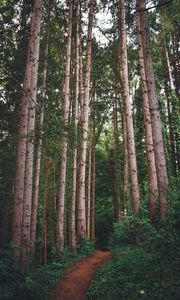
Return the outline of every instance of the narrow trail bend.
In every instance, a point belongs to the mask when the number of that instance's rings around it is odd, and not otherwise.
[[[111,252],[97,251],[91,256],[78,261],[74,264],[70,265],[65,272],[64,277],[60,280],[58,281],[53,290],[53,296],[52,300],[85,300],[87,291],[93,274],[95,271],[95,269],[101,265],[111,257]]]

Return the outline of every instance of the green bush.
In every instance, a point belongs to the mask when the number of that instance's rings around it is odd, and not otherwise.
[[[87,300],[115,300],[119,299],[124,300],[138,300],[142,298],[149,300],[161,300],[165,299],[172,300],[180,299],[180,271],[178,268],[177,263],[180,257],[175,259],[172,257],[165,258],[161,257],[160,253],[148,252],[142,247],[137,247],[133,246],[133,247],[116,248],[113,259],[98,270],[93,280],[87,296]]]
[[[17,287],[17,285],[19,286],[21,279],[21,278],[17,269],[12,266],[11,261],[9,258],[5,258],[0,261],[0,300],[8,300],[13,299],[13,297],[16,291]]]
[[[109,244],[112,249],[120,246],[134,244],[135,242],[135,236],[137,229],[137,227],[140,231],[141,239],[143,240],[146,234],[147,235],[151,231],[151,227],[148,219],[142,216],[138,217],[136,217],[131,215],[129,216],[125,216],[121,218],[119,222],[115,223],[113,227],[113,232],[109,240]]]
[[[130,223],[128,218],[124,217],[126,218],[121,219],[121,221],[117,223],[114,224],[113,229],[114,229],[112,234],[109,240],[109,244],[111,248],[115,248],[123,245],[130,244],[132,243],[134,235],[133,229]]]
[[[66,265],[59,262],[53,262],[44,266],[33,266],[28,274],[24,278],[21,274],[17,268],[13,267],[11,260],[7,259],[0,260],[0,300],[43,300],[49,299],[50,295],[50,289],[57,280],[62,277],[64,269]]]
[[[87,256],[92,254],[95,250],[95,247],[94,242],[90,241],[86,239],[82,239],[81,242],[80,240],[78,244],[77,242],[77,249],[78,255],[79,257],[83,256]]]
[[[63,276],[64,269],[71,263],[82,257],[89,255],[94,251],[94,243],[86,240],[82,241],[81,246],[78,250],[78,256],[71,253],[68,248],[65,248],[64,255],[61,259],[57,256],[57,246],[52,249],[55,259],[43,266],[39,265],[34,262],[30,264],[30,270],[26,276],[22,276],[19,269],[14,267],[12,263],[11,254],[10,256],[11,251],[9,249],[8,253],[3,253],[3,258],[0,262],[0,300],[46,300],[50,299],[51,295],[51,289],[57,280]]]
[[[100,268],[95,275],[87,295],[87,300],[140,300],[141,298],[149,300],[176,300],[180,299],[180,245],[179,224],[180,206],[176,200],[170,211],[168,222],[162,226],[152,227],[150,224],[146,213],[141,212],[139,219],[132,216],[123,217],[118,223],[114,224],[114,230],[110,239],[110,246],[112,250],[112,260]],[[134,245],[134,238],[137,228],[140,229],[141,237],[141,243],[138,247]],[[177,201],[177,193],[174,192],[176,197]]]

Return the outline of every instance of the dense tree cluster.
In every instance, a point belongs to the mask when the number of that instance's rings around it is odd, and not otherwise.
[[[28,263],[30,259],[36,259],[45,264],[55,252],[61,259],[67,246],[74,254],[88,239],[103,245],[113,222],[118,222],[129,214],[140,219],[143,206],[147,208],[151,226],[166,225],[171,205],[168,201],[167,193],[169,178],[178,177],[180,170],[180,147],[178,134],[180,130],[179,108],[180,104],[180,6],[179,1],[147,1],[143,0],[131,1],[71,1],[43,1],[39,0],[29,1],[3,0],[1,4],[1,34],[2,38],[1,49],[0,150],[0,221],[1,247],[5,248],[11,243],[14,261],[21,266],[22,273],[28,272]],[[98,17],[106,13],[110,20],[107,26],[101,27]],[[141,241],[141,226],[137,225],[134,239],[137,244]]]

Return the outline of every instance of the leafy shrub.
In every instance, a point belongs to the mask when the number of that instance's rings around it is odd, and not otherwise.
[[[0,300],[31,300],[44,300],[49,299],[50,295],[50,289],[53,285],[63,274],[63,270],[66,265],[59,262],[53,262],[45,266],[41,266],[33,267],[27,276],[23,277],[17,268],[13,267],[11,261],[8,259],[4,259],[0,261]]]
[[[4,257],[0,262],[0,300],[46,300],[50,299],[51,293],[51,289],[57,280],[63,276],[64,269],[71,263],[75,261],[79,258],[91,254],[94,250],[94,243],[83,239],[78,255],[74,255],[70,252],[68,248],[65,247],[64,256],[61,260],[57,255],[57,246],[53,249],[56,259],[43,266],[33,263],[30,266],[30,271],[25,277],[21,275],[20,270],[13,266],[11,257],[8,253],[3,253]]]
[[[9,258],[5,258],[0,261],[0,300],[8,300],[13,299],[14,294],[16,291],[17,287],[20,283],[21,278],[19,274],[18,270],[11,265],[11,261]]]
[[[111,248],[114,248],[125,245],[134,244],[135,242],[135,236],[137,229],[138,228],[139,228],[142,240],[143,238],[144,240],[144,236],[151,231],[151,227],[148,219],[144,217],[140,216],[140,217],[129,215],[130,216],[125,216],[121,218],[119,222],[115,223],[113,229],[114,229],[112,234],[109,240],[109,244]]]
[[[119,299],[124,300],[131,300],[129,299],[137,300],[141,299],[154,300],[172,299],[178,300],[180,296],[180,271],[177,266],[177,258],[176,261],[172,258],[168,260],[161,257],[160,253],[148,252],[142,247],[135,247],[116,248],[116,252],[114,255],[113,259],[98,270],[93,280],[87,296],[87,300],[115,300]]]
[[[114,258],[97,271],[87,295],[87,300],[115,300],[119,299],[124,300],[140,300],[141,298],[149,300],[176,300],[180,299],[180,247],[179,223],[180,207],[178,200],[177,192],[172,191],[175,195],[174,197],[175,201],[170,210],[168,222],[163,226],[151,227],[147,215],[147,214],[141,211],[139,219],[133,216],[123,217],[118,223],[114,224],[114,230],[110,239],[110,244]],[[133,245],[136,229],[140,227],[141,235],[141,243],[138,247]]]
[[[113,229],[114,229],[109,241],[109,244],[111,248],[118,247],[121,245],[124,245],[132,243],[133,239],[133,229],[130,223],[128,218],[124,217],[120,222],[114,224]]]
[[[95,249],[95,247],[94,242],[90,241],[86,239],[82,239],[77,245],[77,250],[78,254],[80,257],[83,256],[87,256],[93,253]]]

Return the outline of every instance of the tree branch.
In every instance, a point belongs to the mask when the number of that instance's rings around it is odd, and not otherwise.
[[[140,12],[142,12],[150,10],[154,8],[158,8],[168,4],[174,1],[172,0],[168,0],[170,1],[167,1],[163,3],[152,6],[148,8],[141,9],[137,9],[135,12],[135,13]]]

